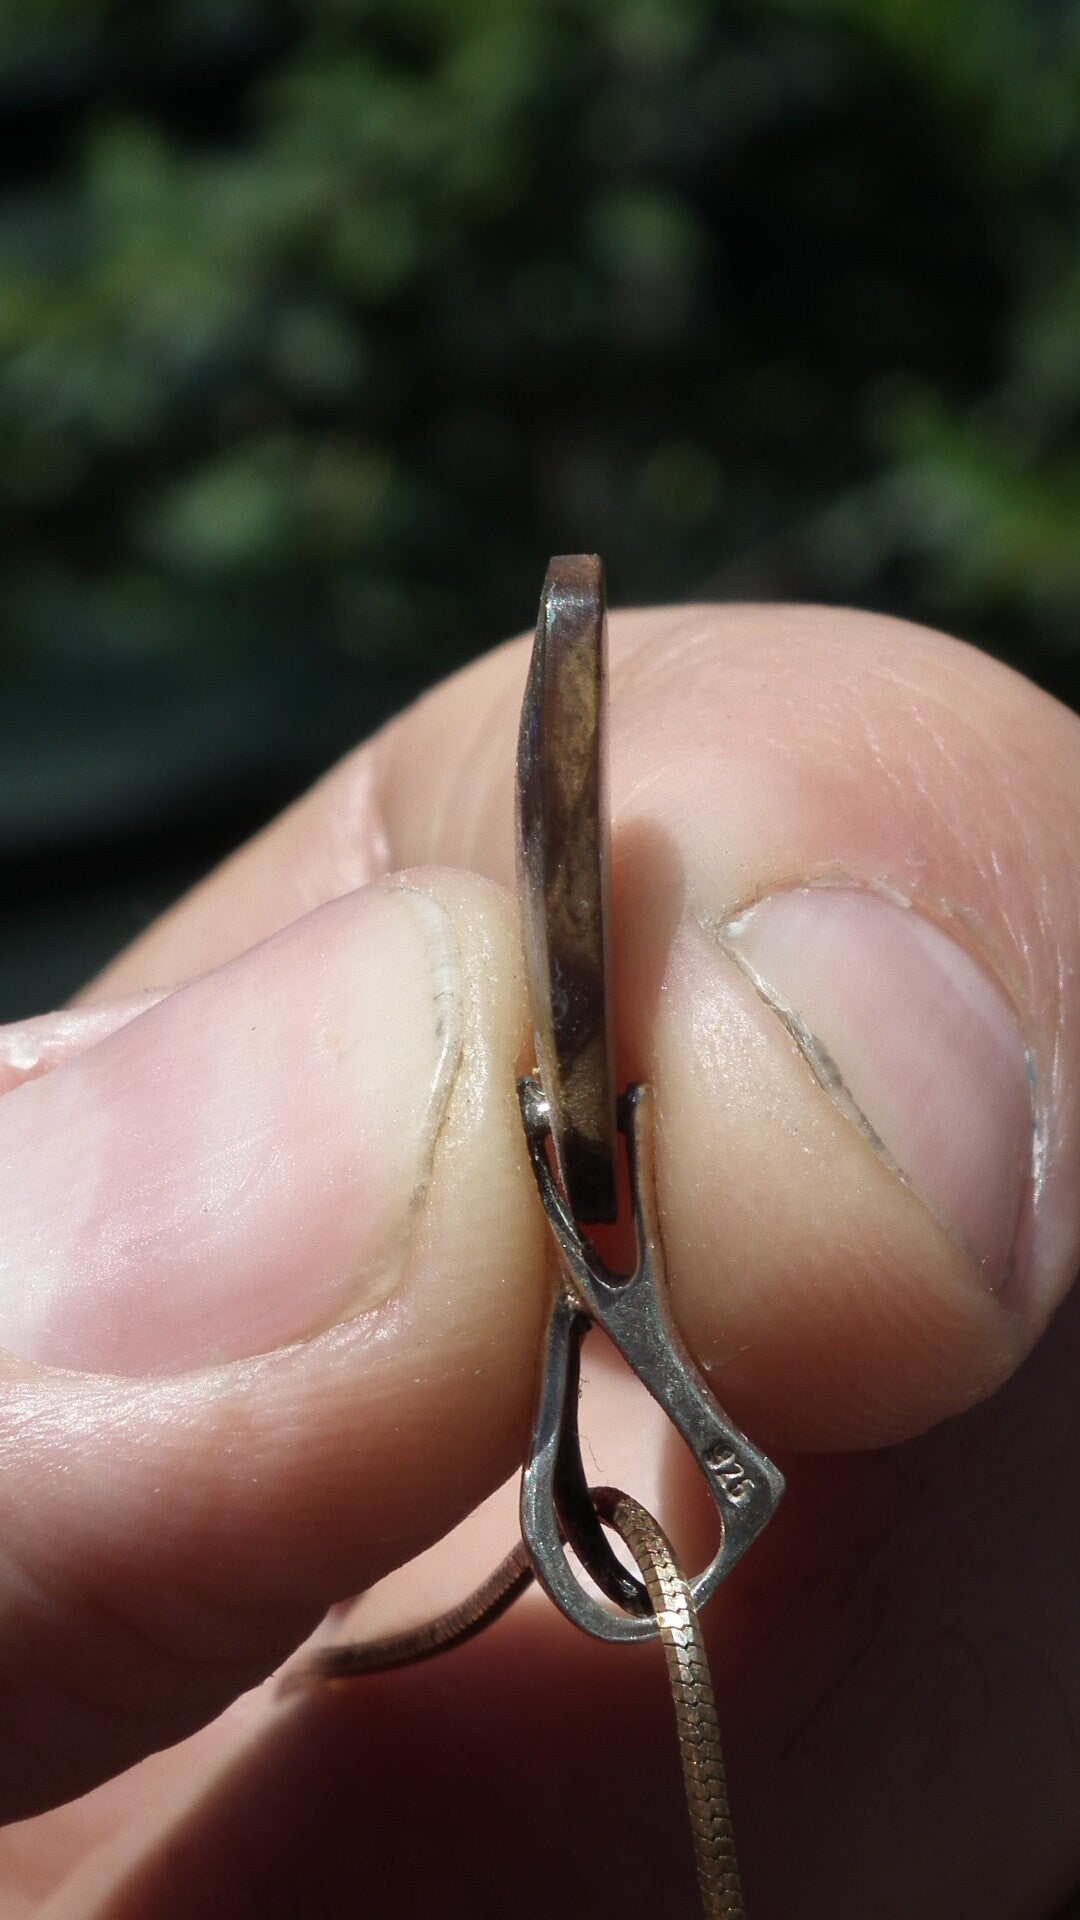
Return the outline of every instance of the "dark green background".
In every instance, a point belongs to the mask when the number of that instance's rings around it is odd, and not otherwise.
[[[0,726],[0,1018],[55,1002],[203,865],[423,683],[530,620],[548,552],[595,547],[605,555],[613,598],[807,596],[892,610],[944,625],[1003,654],[1074,704],[1080,687],[1080,8],[1056,0],[442,0],[6,1],[0,28]]]

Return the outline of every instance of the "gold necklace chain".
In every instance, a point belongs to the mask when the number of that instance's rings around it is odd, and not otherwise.
[[[683,1776],[703,1912],[707,1920],[745,1920],[716,1709],[704,1639],[691,1588],[661,1527],[643,1506],[617,1489],[591,1489],[597,1513],[621,1537],[641,1572],[663,1646],[675,1709]],[[520,1542],[467,1598],[421,1626],[366,1643],[345,1644],[317,1650],[283,1676],[282,1691],[290,1692],[410,1665],[445,1651],[477,1635],[512,1604],[533,1580],[532,1570],[524,1547]]]

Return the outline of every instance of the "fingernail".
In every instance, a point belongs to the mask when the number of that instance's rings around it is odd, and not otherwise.
[[[0,1184],[6,1216],[0,1238],[0,1346],[46,1364],[136,1374],[185,1370],[260,1353],[308,1336],[388,1299],[403,1273],[462,1048],[460,961],[452,923],[442,905],[411,888],[374,887],[320,909],[238,960],[178,991],[81,1056],[0,1099]]]
[[[724,944],[785,1022],[819,1079],[879,1152],[973,1255],[992,1290],[999,1290],[1011,1272],[1018,1225],[1032,1173],[1033,1113],[1028,1057],[1016,1012],[987,969],[938,925],[914,909],[867,889],[825,885],[793,888],[768,895],[722,929]]]

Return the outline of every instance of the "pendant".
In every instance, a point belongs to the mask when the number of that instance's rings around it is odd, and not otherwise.
[[[374,1642],[321,1649],[286,1674],[285,1689],[342,1681],[429,1657],[476,1635],[509,1607],[534,1578],[567,1618],[589,1635],[607,1641],[661,1640],[675,1703],[703,1913],[736,1920],[743,1916],[719,1735],[699,1612],[771,1518],[784,1489],[781,1473],[726,1417],[681,1340],[670,1311],[654,1185],[652,1091],[636,1084],[616,1098],[610,949],[606,618],[602,564],[595,555],[553,558],[545,580],[521,718],[517,767],[518,878],[528,994],[536,1041],[537,1071],[518,1086],[523,1125],[559,1276],[547,1330],[533,1432],[521,1484],[521,1540],[473,1595],[422,1627]],[[578,1432],[581,1346],[592,1325],[600,1325],[683,1438],[705,1479],[720,1522],[721,1541],[709,1566],[686,1577],[656,1519],[626,1493],[587,1485]],[[624,1274],[605,1265],[586,1229],[618,1217],[620,1139],[625,1145],[636,1242],[635,1265]],[[635,1573],[614,1550],[613,1535],[628,1549]]]

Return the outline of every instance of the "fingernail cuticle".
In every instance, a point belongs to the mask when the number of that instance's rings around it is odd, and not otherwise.
[[[880,891],[851,885],[791,887],[763,897],[717,930],[719,939],[790,1032],[819,1081],[878,1153],[968,1249],[992,1290],[999,1291],[1013,1268],[1018,1224],[1031,1189],[1035,1138],[1030,1061],[1016,1012],[989,970],[935,921]]]

